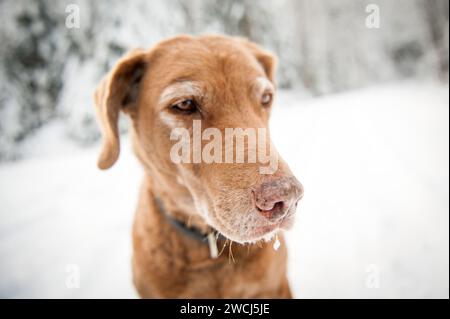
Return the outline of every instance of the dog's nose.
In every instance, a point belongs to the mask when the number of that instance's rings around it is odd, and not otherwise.
[[[252,191],[254,199],[255,205],[260,214],[270,221],[275,222],[286,216],[286,215],[290,208],[296,205],[303,195],[303,187],[294,176],[287,178],[280,178],[264,182],[258,186]]]

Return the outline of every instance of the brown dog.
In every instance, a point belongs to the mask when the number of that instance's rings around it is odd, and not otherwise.
[[[136,154],[145,169],[145,174],[133,230],[133,270],[135,286],[142,297],[157,298],[290,298],[291,294],[286,275],[287,255],[283,237],[279,235],[281,246],[277,251],[269,240],[281,229],[289,229],[292,224],[297,202],[302,197],[302,187],[282,160],[277,156],[277,168],[270,174],[261,174],[259,163],[221,162],[222,152],[212,161],[177,162],[171,158],[175,128],[185,128],[193,138],[195,120],[205,128],[216,128],[216,132],[223,133],[229,128],[267,128],[274,88],[274,57],[246,39],[221,36],[205,36],[199,37],[179,36],[160,43],[150,50],[135,50],[123,57],[100,84],[95,95],[97,113],[101,124],[104,142],[98,165],[102,169],[107,169],[115,163],[119,155],[118,117],[121,110],[131,118],[133,146]],[[251,150],[248,138],[244,145],[246,152]],[[202,140],[200,146],[205,146],[206,141]],[[198,234],[200,239],[188,234]]]

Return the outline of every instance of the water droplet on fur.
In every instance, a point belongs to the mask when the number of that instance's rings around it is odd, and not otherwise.
[[[274,244],[273,245],[274,250],[277,251],[281,245],[280,241],[279,240],[277,235],[276,235]]]

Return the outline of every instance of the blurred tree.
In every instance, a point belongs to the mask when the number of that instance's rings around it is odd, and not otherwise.
[[[125,51],[135,47],[149,47],[161,39],[180,33],[200,34],[205,33],[221,33],[244,36],[275,52],[279,58],[278,87],[303,90],[316,95],[345,90],[405,77],[438,77],[448,81],[448,0],[343,0],[339,1],[327,0],[230,0],[226,1],[176,0],[131,0],[127,2],[116,0],[91,1],[87,0],[39,0],[32,2],[24,0],[2,0],[0,4],[0,109],[0,159],[10,159],[16,156],[17,144],[36,129],[54,117],[61,117],[67,125],[67,134],[81,143],[88,144],[97,139],[99,135],[93,112],[92,95],[98,81]],[[65,26],[66,8],[70,3],[80,7],[80,29],[70,29]],[[380,10],[380,28],[369,28],[365,25],[367,4],[377,5]]]
[[[448,26],[449,20],[449,1],[430,0],[422,3],[422,7],[424,7],[425,17],[426,21],[427,21],[432,41],[438,61],[439,73],[442,80],[447,79],[449,70],[449,30]]]

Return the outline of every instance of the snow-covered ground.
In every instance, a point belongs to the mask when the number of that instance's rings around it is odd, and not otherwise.
[[[395,84],[315,99],[307,99],[292,92],[280,92],[277,107],[272,120],[272,136],[279,150],[305,187],[305,196],[300,206],[296,226],[287,235],[290,252],[289,275],[295,296],[300,298],[321,297],[384,297],[388,298],[405,297],[449,297],[449,109],[448,86],[416,82]],[[95,162],[99,147],[79,148],[64,137],[64,126],[55,121],[39,132],[23,146],[27,159],[0,165],[0,297],[136,297],[131,281],[130,266],[131,244],[130,231],[141,175],[139,166],[126,141],[118,163],[108,172],[97,171]],[[79,270],[79,288],[71,288],[72,280]]]

